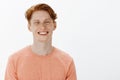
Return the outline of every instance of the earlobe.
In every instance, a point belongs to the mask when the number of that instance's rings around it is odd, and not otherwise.
[[[54,22],[54,31],[56,28],[56,22]]]

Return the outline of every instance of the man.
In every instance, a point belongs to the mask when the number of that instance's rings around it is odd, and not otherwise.
[[[28,22],[28,28],[33,34],[33,44],[26,47],[18,51],[9,57],[8,64],[6,69],[5,80],[77,80],[76,75],[75,67],[73,59],[66,53],[53,46],[52,45],[52,36],[53,32],[56,28],[56,23],[55,19],[57,18],[56,14],[50,6],[46,4],[38,4],[29,8],[26,12],[25,16]]]

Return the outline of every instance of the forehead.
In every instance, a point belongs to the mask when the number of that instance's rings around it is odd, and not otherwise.
[[[48,12],[43,10],[39,10],[41,11],[37,11],[33,12],[32,17],[31,15],[31,20],[40,20],[51,19],[51,18]]]

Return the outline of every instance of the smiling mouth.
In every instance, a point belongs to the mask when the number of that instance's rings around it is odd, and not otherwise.
[[[50,32],[46,31],[42,31],[37,33],[40,35],[46,35]]]

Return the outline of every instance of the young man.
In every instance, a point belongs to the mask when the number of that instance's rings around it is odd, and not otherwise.
[[[76,75],[75,67],[73,59],[66,53],[53,46],[52,45],[52,36],[53,32],[56,28],[56,23],[55,19],[57,18],[55,13],[51,7],[49,5],[45,4],[38,4],[33,6],[26,11],[25,17],[27,18],[28,22],[28,28],[33,34],[33,44],[26,47],[18,51],[9,57],[8,63],[5,76],[5,80],[77,80]]]

